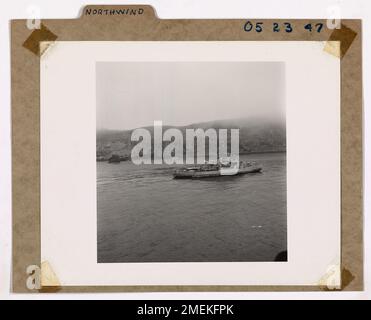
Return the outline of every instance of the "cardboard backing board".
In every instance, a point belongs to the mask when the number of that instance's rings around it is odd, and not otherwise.
[[[287,291],[330,290],[325,286],[131,286],[63,287],[59,286],[30,290],[27,286],[28,277],[27,268],[31,266],[40,266],[40,115],[40,57],[46,48],[40,48],[39,43],[45,41],[215,41],[340,41],[340,48],[326,45],[325,50],[341,59],[341,254],[342,290],[348,291],[363,290],[363,257],[362,180],[362,54],[361,20],[341,20],[341,29],[328,29],[326,20],[320,19],[227,19],[202,19],[198,20],[184,19],[158,19],[152,6],[142,5],[129,6],[86,6],[78,19],[53,19],[42,20],[39,29],[30,30],[26,20],[11,20],[12,147],[13,243],[12,289],[15,292],[98,292],[141,291]],[[304,28],[309,23],[315,29]],[[323,26],[318,33],[316,28],[321,24]],[[256,28],[262,22],[263,29]]]

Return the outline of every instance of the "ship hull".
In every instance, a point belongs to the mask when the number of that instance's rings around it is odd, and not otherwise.
[[[238,170],[239,171],[232,174],[230,174],[226,172],[222,174],[220,170],[210,171],[176,171],[174,174],[174,178],[177,179],[198,179],[212,177],[234,176],[239,175],[250,173],[257,173],[261,172],[262,168],[260,167],[254,167],[250,168],[242,168]]]

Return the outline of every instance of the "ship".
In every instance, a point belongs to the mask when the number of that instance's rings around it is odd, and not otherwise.
[[[238,162],[228,159],[226,160],[220,159],[215,163],[207,163],[200,165],[187,167],[180,169],[176,170],[173,174],[174,179],[198,179],[202,178],[215,177],[232,176],[245,174],[250,173],[260,173],[262,170],[262,166],[261,166],[255,162],[240,161]]]

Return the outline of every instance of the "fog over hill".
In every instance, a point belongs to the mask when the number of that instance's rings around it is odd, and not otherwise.
[[[274,120],[258,119],[241,119],[217,120],[208,122],[196,123],[185,126],[176,126],[162,125],[163,132],[170,128],[177,128],[183,133],[184,141],[184,153],[185,151],[185,133],[186,129],[195,129],[199,128],[205,130],[210,128],[217,129],[240,129],[239,134],[239,146],[240,154],[271,152],[286,152],[286,130],[284,122],[279,120]],[[130,156],[132,148],[139,142],[131,140],[131,135],[133,130],[109,130],[101,129],[97,130],[96,141],[96,146],[97,158],[108,159],[111,155],[115,154],[123,156]],[[144,128],[150,131],[153,139],[153,125]],[[230,132],[228,132],[228,150],[230,150]],[[163,148],[169,143],[170,142],[163,142]],[[208,150],[207,146],[208,142],[206,142],[206,151]]]

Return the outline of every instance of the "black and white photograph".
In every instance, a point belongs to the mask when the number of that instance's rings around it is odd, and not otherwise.
[[[324,50],[325,44],[316,41],[169,41],[59,41],[43,55],[40,67],[41,101],[41,212],[42,261],[48,262],[65,285],[155,286],[316,286],[329,283],[339,286],[341,266],[341,152],[341,61]],[[69,267],[74,260],[74,269]]]
[[[367,133],[364,92],[367,23],[357,6],[336,4],[328,8],[309,5],[304,8],[291,0],[284,6],[257,4],[252,11],[247,5],[202,4],[171,7],[163,1],[147,1],[143,4],[83,3],[78,7],[44,6],[41,1],[13,14],[5,12],[8,60],[5,86],[9,92],[4,95],[4,138],[7,146],[1,158],[6,167],[4,202],[6,215],[0,235],[0,250],[7,257],[0,269],[0,291],[7,299],[32,297],[39,299],[76,295],[76,299],[128,299],[135,302],[124,314],[169,318],[173,315],[243,315],[235,302],[242,299],[321,298],[364,297],[367,292],[367,259],[365,249],[368,233],[364,217],[367,190],[365,160],[365,130]],[[175,305],[157,302],[175,296],[180,302]],[[222,298],[234,302],[213,304],[210,300]],[[206,293],[208,301],[201,302]]]
[[[96,155],[97,189],[97,263],[160,262],[288,262],[287,243],[286,158],[285,72],[285,62],[121,62],[96,62]]]

